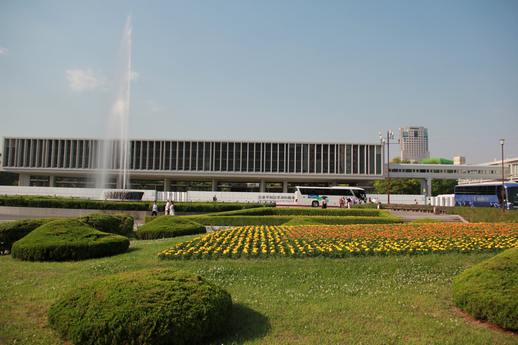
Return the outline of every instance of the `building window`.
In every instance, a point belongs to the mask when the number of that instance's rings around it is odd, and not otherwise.
[[[359,150],[358,145],[352,145],[352,173],[354,174],[358,174],[359,171],[358,170],[359,156],[358,158],[359,152],[358,152]]]
[[[365,153],[366,155],[365,145],[360,145],[360,174],[365,174],[365,164],[366,166]]]
[[[281,172],[285,172],[285,160],[286,154],[285,147],[286,149],[286,144],[279,144],[279,167],[278,171]]]
[[[323,168],[322,173],[329,173],[329,146],[330,145],[326,144],[324,145],[323,146],[323,151],[322,156]]]
[[[298,174],[299,173],[302,171],[302,161],[303,163],[302,155],[302,151],[301,144],[296,144],[296,148],[295,165],[295,170]]]
[[[318,144],[316,146],[316,173],[318,174],[322,173],[322,146],[324,145]]]
[[[260,143],[255,143],[255,153],[254,157],[255,159],[254,171],[256,172],[260,172],[261,170],[261,148],[262,144]]]
[[[309,145],[307,144],[303,144],[302,147],[302,171],[303,173],[307,173],[309,170]]]
[[[272,161],[271,159],[272,170],[273,172],[277,172],[278,170],[278,163],[279,157],[278,146],[280,146],[276,143],[275,143],[273,144],[272,145]]]

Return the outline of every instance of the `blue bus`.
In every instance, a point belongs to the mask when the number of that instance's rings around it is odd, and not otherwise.
[[[502,203],[502,183],[494,182],[490,183],[484,183],[461,185],[457,185],[454,190],[455,198],[455,205],[458,206],[485,207],[501,207]],[[518,209],[518,183],[506,182],[508,183],[504,183],[505,207],[508,209]]]

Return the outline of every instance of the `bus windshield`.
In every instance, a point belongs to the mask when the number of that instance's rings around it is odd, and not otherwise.
[[[507,190],[508,198],[508,202],[513,206],[518,207],[518,187],[508,187]]]
[[[353,190],[356,197],[358,197],[360,200],[365,201],[366,201],[366,192],[363,190]]]

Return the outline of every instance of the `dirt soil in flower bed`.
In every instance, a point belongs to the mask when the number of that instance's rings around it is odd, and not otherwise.
[[[312,257],[325,257],[338,258],[362,255],[418,254],[456,252],[466,253],[473,252],[495,252],[518,245],[518,224],[490,224],[486,223],[470,224],[452,224],[433,223],[429,224],[375,225],[317,226],[253,226],[237,227],[209,234],[193,240],[180,243],[174,247],[159,252],[159,257],[163,259],[197,259],[242,258],[291,257],[297,258]]]

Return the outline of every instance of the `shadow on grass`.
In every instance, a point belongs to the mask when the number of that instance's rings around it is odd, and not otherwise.
[[[244,342],[260,338],[266,335],[270,328],[270,324],[267,317],[242,304],[233,304],[232,313],[228,323],[228,331],[226,332],[220,337],[210,344],[243,344]]]

